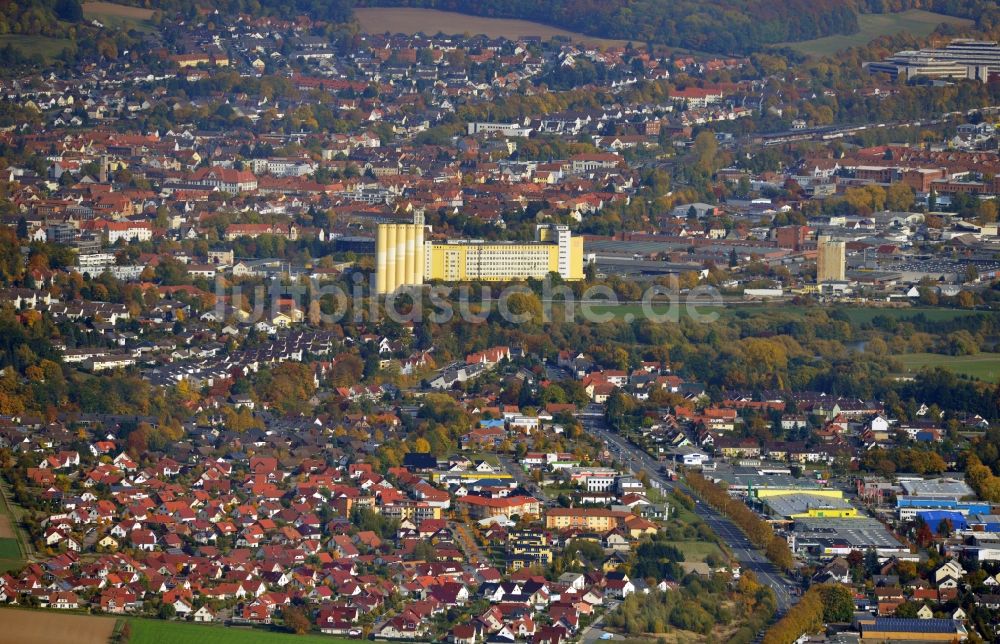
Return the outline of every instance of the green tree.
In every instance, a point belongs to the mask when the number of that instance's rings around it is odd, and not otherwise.
[[[825,622],[848,622],[852,619],[855,607],[853,594],[847,586],[836,584],[825,584],[820,587],[820,593],[822,598]]]

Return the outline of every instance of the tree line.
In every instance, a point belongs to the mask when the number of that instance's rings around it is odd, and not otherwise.
[[[790,608],[786,615],[769,629],[763,639],[763,644],[791,644],[804,634],[813,633],[822,630],[824,623],[850,621],[854,608],[853,596],[849,588],[838,584],[825,584],[810,588],[796,605]]]
[[[761,0],[677,0],[669,3],[656,0],[555,0],[542,4],[528,0],[369,0],[358,4],[370,6],[417,6],[489,17],[526,19],[596,36],[624,39],[722,53],[756,51],[765,45],[788,41],[804,40],[840,33],[852,33],[858,30],[857,12],[847,0],[790,0],[780,3],[768,3]]]
[[[775,534],[771,526],[742,502],[731,497],[728,491],[696,472],[689,472],[686,477],[687,485],[700,496],[704,502],[723,514],[742,530],[753,544],[764,551],[766,556],[777,566],[785,570],[791,570],[794,564],[794,559],[785,539]]]

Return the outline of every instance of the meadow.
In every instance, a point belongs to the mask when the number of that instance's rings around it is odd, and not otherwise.
[[[65,48],[74,48],[74,43],[67,38],[55,38],[33,35],[5,34],[0,36],[0,48],[10,45],[24,56],[31,57],[38,54],[47,62],[52,62]]]
[[[690,562],[703,562],[709,554],[714,554],[721,560],[725,560],[726,556],[717,544],[710,542],[687,540],[682,541],[668,541],[667,543],[677,548],[684,554],[685,561]]]
[[[106,26],[127,30],[131,29],[148,30],[150,26],[148,22],[153,15],[154,11],[146,8],[121,5],[108,2],[99,1],[97,2],[86,2],[82,4],[84,16],[87,20],[97,20]]]
[[[780,43],[778,47],[785,46],[807,55],[828,56],[847,48],[865,45],[878,37],[906,32],[918,37],[925,37],[933,32],[939,23],[946,23],[962,27],[971,25],[974,21],[922,10],[912,9],[904,12],[884,14],[859,14],[859,31],[855,34],[830,36],[806,41]]]
[[[624,45],[627,41],[597,38],[534,22],[523,20],[482,17],[432,9],[410,8],[356,8],[354,12],[361,29],[369,33],[399,33],[412,34],[420,32],[431,36],[438,33],[453,34],[483,34],[491,38],[539,37],[545,39],[560,36],[576,41],[605,46]]]
[[[853,324],[858,325],[870,323],[877,317],[884,317],[899,320],[906,320],[922,316],[929,322],[936,323],[947,322],[977,314],[996,314],[995,312],[958,309],[922,307],[892,308],[870,307],[846,307],[841,310]]]
[[[1000,353],[982,353],[970,356],[955,356],[927,353],[896,354],[893,357],[901,362],[909,372],[916,372],[923,368],[933,368],[940,367],[951,371],[957,374],[992,382],[1000,382]]]
[[[20,536],[18,532],[17,519],[11,508],[6,501],[5,494],[0,493],[0,573],[21,569],[25,562],[25,553],[19,540]]]

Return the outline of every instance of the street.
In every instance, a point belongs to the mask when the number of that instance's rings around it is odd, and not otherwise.
[[[725,542],[744,570],[753,571],[760,582],[772,588],[775,593],[779,615],[784,613],[798,598],[791,593],[796,585],[748,541],[745,535],[729,520],[704,503],[696,502],[694,511]],[[605,424],[603,413],[599,406],[591,405],[578,416],[585,430],[607,442],[609,447],[619,461],[636,473],[643,469],[663,490],[671,491],[676,488],[693,498],[697,498],[683,482],[668,480],[659,473],[660,463],[642,450],[610,431]]]

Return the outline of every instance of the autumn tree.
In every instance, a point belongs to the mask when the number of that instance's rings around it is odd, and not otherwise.
[[[293,605],[282,608],[282,614],[286,627],[294,633],[300,635],[308,633],[311,627],[310,621],[303,608]]]

